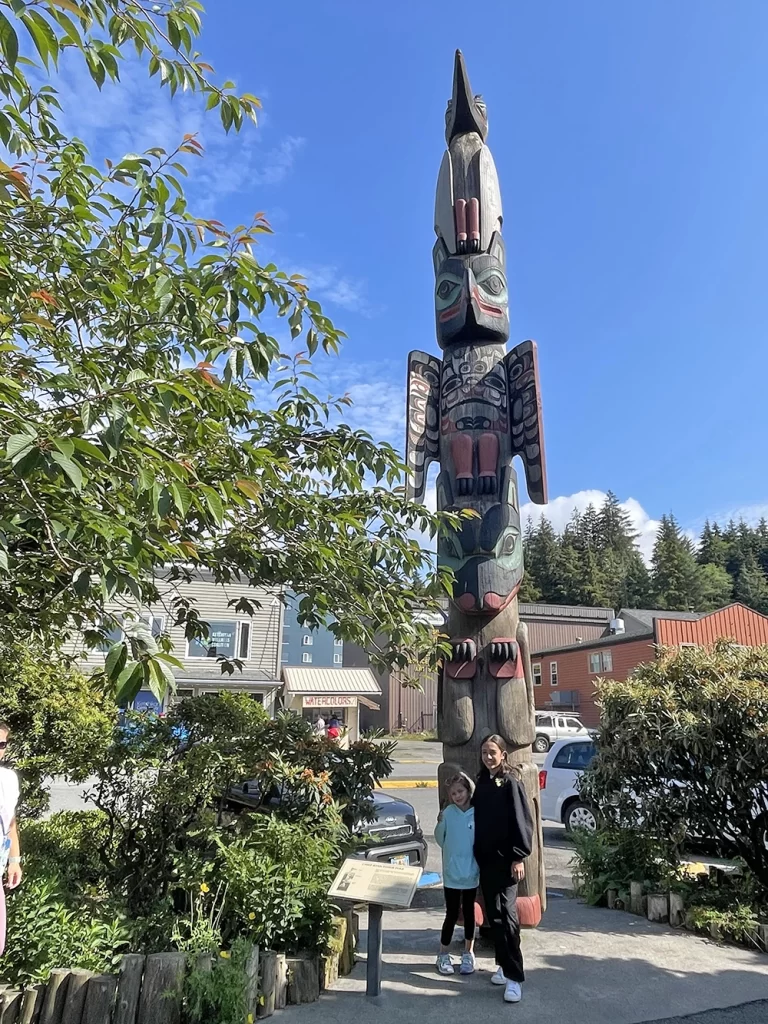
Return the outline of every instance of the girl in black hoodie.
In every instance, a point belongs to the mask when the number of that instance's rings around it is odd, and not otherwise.
[[[483,765],[479,775],[473,801],[475,812],[475,855],[480,871],[480,882],[487,916],[493,932],[498,969],[491,979],[493,984],[505,986],[505,1002],[520,1002],[524,973],[516,902],[518,884],[525,876],[523,861],[532,851],[533,826],[531,813],[523,786],[509,765],[507,745],[501,736],[491,735],[484,740],[481,753]]]

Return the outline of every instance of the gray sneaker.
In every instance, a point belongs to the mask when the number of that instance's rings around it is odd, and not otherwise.
[[[436,965],[437,971],[442,975],[452,975],[455,973],[450,954],[446,953],[442,953],[437,956]]]
[[[465,952],[462,957],[460,968],[460,974],[465,975],[470,975],[474,973],[476,969],[476,960],[473,952]]]

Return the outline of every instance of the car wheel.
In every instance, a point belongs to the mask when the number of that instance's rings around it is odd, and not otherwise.
[[[537,735],[532,746],[535,753],[547,753],[550,748],[549,739],[543,735]]]
[[[576,801],[568,806],[565,813],[564,822],[567,831],[571,832],[577,829],[582,829],[586,831],[593,832],[597,830],[598,824],[597,816],[593,808],[586,804],[580,801]]]

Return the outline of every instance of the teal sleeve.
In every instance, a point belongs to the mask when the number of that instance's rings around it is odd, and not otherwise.
[[[446,824],[444,818],[437,823],[435,830],[435,840],[441,848],[444,846],[446,830]]]

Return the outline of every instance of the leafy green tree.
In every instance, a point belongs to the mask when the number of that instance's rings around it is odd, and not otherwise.
[[[64,776],[75,782],[84,782],[100,764],[111,742],[118,709],[97,681],[66,663],[57,652],[40,645],[34,648],[17,642],[0,643],[0,717],[12,728],[8,759],[20,773],[23,803],[20,817],[38,816],[49,804],[45,786],[52,776]]]
[[[628,681],[600,683],[601,723],[597,757],[582,783],[582,792],[599,805],[611,823],[662,838],[675,862],[689,835],[715,840],[725,855],[742,857],[768,894],[768,789],[765,784],[765,765],[768,760],[768,647],[743,649],[722,640],[712,648],[666,650],[658,659],[638,667]]]
[[[333,615],[338,635],[370,646],[375,629],[392,639],[380,658],[401,665],[435,652],[435,634],[410,615],[414,603],[430,605],[441,587],[434,573],[424,582],[430,559],[411,536],[434,530],[439,519],[395,489],[404,470],[395,450],[337,423],[345,401],[321,401],[307,386],[314,378],[307,357],[285,360],[268,325],[273,312],[310,357],[319,349],[336,352],[341,336],[298,278],[258,261],[255,246],[269,227],[262,214],[235,229],[193,215],[182,185],[190,163],[204,155],[196,137],[185,136],[172,153],[158,148],[109,160],[104,171],[93,166],[83,143],[62,133],[59,96],[40,72],[44,65],[54,82],[63,50],[80,56],[98,87],[118,88],[122,59],[133,50],[162,89],[197,91],[230,131],[255,118],[259,100],[216,84],[212,70],[195,52],[203,7],[193,0],[153,5],[124,0],[0,0],[0,141],[18,162],[0,165],[0,488],[0,616],[8,635],[57,637],[70,625],[96,643],[106,604],[147,605],[158,598],[157,575],[173,565],[172,576],[183,579],[202,567],[221,583],[238,578],[259,585],[286,585],[307,596],[314,619]],[[158,653],[137,636],[113,650],[107,664],[121,697],[130,697],[144,683],[161,693],[172,679],[173,660],[164,641]],[[207,632],[191,606],[180,602],[175,612],[191,636]],[[254,397],[254,386],[272,381],[275,407],[264,409]]]
[[[697,552],[697,560],[702,565],[710,564],[726,570],[729,553],[729,546],[722,533],[717,523],[712,524],[707,520],[702,531]]]
[[[735,594],[737,599],[762,614],[768,614],[768,577],[753,559],[744,564],[736,581]]]
[[[698,573],[698,581],[700,596],[697,610],[704,611],[711,611],[716,610],[730,603],[733,598],[733,580],[725,569],[712,563],[699,566]]]
[[[658,607],[670,610],[694,610],[699,606],[701,597],[697,566],[691,541],[681,532],[674,515],[662,516],[653,553],[652,565],[655,600]]]

